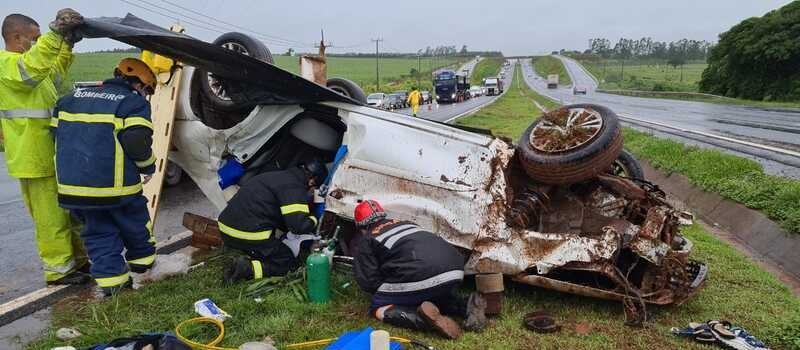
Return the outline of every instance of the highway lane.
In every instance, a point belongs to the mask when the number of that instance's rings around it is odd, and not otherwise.
[[[684,142],[705,147],[712,147],[755,160],[762,164],[767,172],[777,175],[800,178],[800,157],[790,154],[800,152],[800,111],[724,105],[701,102],[633,97],[596,92],[597,84],[593,77],[577,62],[569,58],[557,56],[563,62],[575,85],[587,88],[587,95],[574,95],[571,86],[547,90],[545,78],[537,76],[528,59],[522,61],[525,81],[536,91],[564,103],[595,103],[609,107],[621,116],[626,123],[641,129],[654,130],[661,136],[679,139]],[[742,141],[766,146],[762,148],[742,145]],[[741,142],[728,142],[721,138],[730,138]],[[669,128],[660,126],[653,123],[670,126]],[[776,152],[773,147],[779,150],[784,152]],[[688,130],[697,134],[686,132]]]
[[[500,97],[498,96],[479,96],[460,103],[427,104],[422,106],[417,114],[418,117],[441,122],[452,122],[454,118],[476,110]],[[477,61],[473,60],[461,67],[459,73],[466,69],[471,74]],[[506,72],[504,80],[504,86],[510,86],[512,75]],[[398,113],[412,115],[410,108],[397,110]],[[506,68],[502,68],[513,72],[513,63]]]

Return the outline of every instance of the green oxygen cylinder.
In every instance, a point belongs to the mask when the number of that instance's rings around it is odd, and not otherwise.
[[[330,265],[329,258],[320,251],[320,249],[315,249],[315,251],[307,257],[306,261],[307,277],[307,287],[309,300],[314,303],[326,303],[330,301]]]

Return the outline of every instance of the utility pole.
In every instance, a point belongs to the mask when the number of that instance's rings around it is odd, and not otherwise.
[[[417,86],[419,89],[420,84],[421,70],[421,56],[422,55],[418,54],[418,60],[417,79]]]
[[[375,39],[371,39],[371,41],[375,42],[376,48],[376,91],[380,91],[379,67],[379,43],[383,41],[383,39],[382,38],[379,38]]]
[[[620,86],[621,88],[623,81],[624,83],[624,64],[625,60],[626,59],[622,58],[621,63],[621,73]]]
[[[314,47],[318,48],[318,53],[320,57],[324,58],[325,56],[325,52],[326,48],[333,47],[332,43],[325,43],[324,38],[324,32],[322,28],[321,30],[321,41]]]

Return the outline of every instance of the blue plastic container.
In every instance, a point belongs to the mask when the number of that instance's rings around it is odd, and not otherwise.
[[[370,326],[365,329],[347,332],[343,334],[333,343],[327,346],[325,350],[370,350],[370,335],[373,330]],[[403,348],[400,343],[391,341],[389,348],[391,350],[402,350]]]
[[[232,185],[237,183],[244,174],[245,170],[242,164],[237,161],[234,157],[228,157],[222,167],[218,168],[219,184],[220,188],[224,190],[226,188]]]

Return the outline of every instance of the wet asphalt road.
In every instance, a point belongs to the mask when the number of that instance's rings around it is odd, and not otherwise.
[[[43,287],[42,266],[37,254],[32,221],[20,197],[18,181],[8,176],[4,157],[4,153],[0,152],[0,224],[0,258],[0,304]],[[202,215],[214,217],[218,214],[217,210],[203,195],[193,182],[188,177],[175,187],[165,187],[160,210],[155,228],[157,239],[163,240],[174,234],[185,231],[181,224],[183,212],[188,211]]]
[[[38,257],[34,239],[34,232],[31,219],[20,197],[18,181],[8,176],[2,151],[0,154],[0,224],[0,241],[4,242],[0,248],[0,304],[45,286],[43,285],[41,262]],[[183,182],[174,187],[165,187],[160,208],[155,227],[157,239],[163,240],[186,229],[181,225],[183,213],[187,211],[214,218],[218,215],[218,211],[205,197],[191,180],[185,177]],[[421,106],[419,117],[440,121],[446,121],[456,116],[470,111],[497,98],[485,96],[454,104],[443,104],[428,111],[428,105]],[[458,71],[474,68],[475,60],[466,64]],[[397,111],[410,115],[410,108]],[[507,78],[506,87],[511,79]]]
[[[499,97],[497,96],[479,96],[460,103],[425,104],[421,106],[417,116],[421,118],[448,123],[453,121],[453,118],[475,110]],[[466,69],[471,74],[478,60],[472,60],[459,69],[459,73]],[[505,87],[510,86],[511,78],[514,75],[506,71],[504,82]],[[404,108],[396,111],[407,115],[411,115],[411,108]],[[511,64],[508,69],[509,71],[514,67]]]
[[[724,105],[700,102],[632,97],[596,92],[597,84],[591,75],[577,62],[569,58],[556,56],[561,59],[576,86],[586,87],[587,95],[573,95],[572,86],[562,86],[558,89],[546,89],[546,79],[535,75],[529,60],[523,60],[523,71],[526,82],[535,90],[565,103],[595,103],[609,107],[622,117],[635,118],[642,121],[629,119],[626,124],[687,143],[704,147],[711,147],[758,161],[768,173],[789,177],[800,178],[800,157],[703,136],[699,134],[692,134],[654,125],[646,122],[654,122],[664,124],[674,128],[764,145],[792,152],[800,152],[800,110],[782,109],[768,109],[753,107]]]

